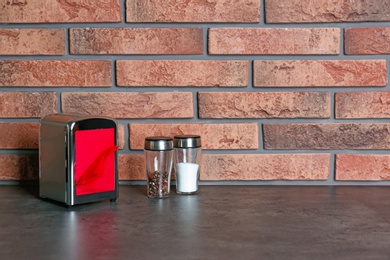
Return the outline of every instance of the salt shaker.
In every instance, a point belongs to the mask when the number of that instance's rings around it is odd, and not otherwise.
[[[173,142],[172,138],[168,137],[160,136],[152,136],[145,139],[144,145],[144,149],[146,166],[147,188],[147,196],[150,198],[164,198],[169,196],[170,190],[170,186],[171,176],[173,161]]]
[[[176,177],[176,192],[179,194],[194,194],[198,192],[198,188],[199,172],[201,157],[201,140],[200,136],[196,135],[178,135],[174,137],[174,157]]]

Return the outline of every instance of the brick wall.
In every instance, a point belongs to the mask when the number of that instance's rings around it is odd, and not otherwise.
[[[333,185],[345,184],[390,185],[390,95],[387,70],[390,51],[390,4],[384,0],[331,1],[327,0],[189,0],[185,1],[165,0],[0,0],[0,167],[0,181],[38,180],[38,145],[39,117],[56,112],[102,115],[116,118],[120,124],[119,174],[122,181],[144,180],[143,141],[146,136],[156,135],[197,134],[202,136],[204,153],[201,177],[202,181],[252,181],[238,183]]]

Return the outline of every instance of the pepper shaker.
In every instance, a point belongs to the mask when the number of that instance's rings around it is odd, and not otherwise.
[[[201,140],[200,136],[196,135],[179,135],[174,137],[174,148],[176,180],[176,193],[181,194],[194,194],[198,192],[198,188],[199,172],[201,157]]]
[[[172,168],[173,160],[173,143],[172,138],[168,137],[160,136],[152,136],[145,139],[144,145],[144,149],[146,166],[147,188],[147,196],[150,198],[164,198],[169,196],[170,190],[170,185]]]

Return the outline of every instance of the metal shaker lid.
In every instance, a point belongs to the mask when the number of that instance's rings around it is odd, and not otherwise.
[[[179,148],[196,148],[201,147],[201,137],[198,135],[176,135],[178,136],[174,136],[174,147]]]
[[[168,150],[172,150],[173,148],[173,142],[171,137],[159,136],[154,136],[145,138],[144,147],[145,150],[161,151]]]

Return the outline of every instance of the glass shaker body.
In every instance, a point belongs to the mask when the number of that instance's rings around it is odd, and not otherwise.
[[[192,135],[184,135],[180,136],[174,136],[174,156],[176,179],[176,193],[181,194],[194,194],[198,192],[199,172],[200,168],[201,156],[201,143],[200,136]]]
[[[146,168],[147,188],[147,196],[150,198],[164,198],[169,196],[170,190],[170,185],[172,169],[173,161],[173,145],[172,138],[168,137],[162,137],[159,136],[155,137],[147,137],[145,140],[145,151],[144,149],[145,157]]]

